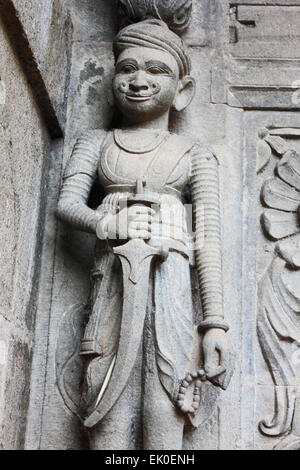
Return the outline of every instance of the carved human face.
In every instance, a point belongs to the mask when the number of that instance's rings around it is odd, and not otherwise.
[[[124,117],[133,122],[144,122],[158,118],[169,112],[172,106],[178,90],[179,80],[179,70],[176,60],[169,53],[149,48],[137,47],[133,47],[125,50],[119,56],[117,61],[113,87],[116,104],[122,113]]]

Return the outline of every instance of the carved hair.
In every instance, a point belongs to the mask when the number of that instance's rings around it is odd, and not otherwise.
[[[114,44],[114,51],[117,58],[122,51],[126,48],[140,46],[165,51],[172,55],[175,59],[179,68],[180,78],[191,74],[191,63],[187,48],[181,38],[170,30],[162,20],[150,19],[128,26],[121,30],[115,39]]]

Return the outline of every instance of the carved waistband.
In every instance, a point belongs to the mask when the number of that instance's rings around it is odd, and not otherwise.
[[[135,194],[136,192],[136,186],[125,185],[121,185],[117,184],[119,185],[110,185],[105,188],[107,192],[107,194],[116,193],[128,193]],[[173,196],[180,200],[181,200],[181,192],[176,189],[169,186],[165,186],[161,194],[168,194]],[[155,189],[152,191],[150,186],[148,189],[153,192],[156,193]]]

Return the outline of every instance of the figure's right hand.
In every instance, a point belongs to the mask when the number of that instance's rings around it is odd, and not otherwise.
[[[97,231],[98,237],[103,239],[103,232],[107,234],[106,238],[109,240],[117,240],[140,239],[149,240],[151,237],[151,227],[154,220],[155,212],[152,208],[147,207],[143,205],[135,205],[128,208],[127,207],[123,209],[117,214],[108,216],[106,221],[100,222],[101,229]]]
[[[140,205],[135,205],[123,210],[128,212],[127,213],[128,238],[131,239],[138,239],[136,238],[147,240],[151,238],[152,227],[152,223],[154,222],[155,211],[151,208],[146,206]]]

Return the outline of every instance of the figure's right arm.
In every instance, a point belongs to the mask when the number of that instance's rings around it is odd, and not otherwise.
[[[63,183],[58,205],[57,212],[58,218],[67,223],[80,230],[91,233],[96,233],[96,229],[98,222],[105,216],[101,212],[90,209],[87,204],[90,192],[97,175],[97,165],[104,136],[104,131],[89,131],[77,140],[71,157],[68,163],[64,174]]]

